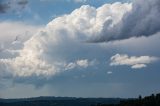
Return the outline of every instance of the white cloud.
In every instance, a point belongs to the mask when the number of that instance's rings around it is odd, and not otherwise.
[[[45,28],[42,29],[35,34],[24,43],[24,47],[20,50],[19,55],[13,58],[1,59],[0,62],[0,66],[7,72],[13,75],[14,76],[26,77],[27,76],[47,76],[45,77],[57,75],[55,74],[62,72],[66,69],[72,69],[78,67],[85,68],[89,66],[92,66],[93,62],[88,61],[88,59],[81,59],[85,57],[82,56],[83,53],[85,55],[86,50],[88,50],[86,54],[92,54],[88,48],[87,49],[88,44],[83,44],[82,42],[91,37],[99,35],[103,29],[103,26],[107,24],[111,26],[120,21],[123,15],[124,14],[131,9],[131,4],[125,3],[124,4],[117,2],[118,3],[110,4],[106,4],[96,9],[96,8],[88,5],[82,6],[78,9],[76,9],[70,14],[66,15],[56,18],[47,24]],[[67,68],[63,66],[67,64]],[[109,23],[112,21],[111,25]],[[17,29],[15,31],[20,29],[15,28]],[[79,59],[81,60],[77,60],[77,58]]]
[[[103,27],[103,30],[100,35],[90,39],[90,42],[105,42],[121,40],[128,39],[134,37],[140,37],[144,36],[146,37],[151,36],[159,32],[160,32],[160,20],[156,17],[160,17],[160,13],[159,11],[160,5],[160,0],[132,0],[132,9],[126,13],[118,23],[114,25],[112,25],[112,19],[111,21],[106,23]],[[120,11],[115,11],[118,12]]]
[[[9,58],[14,57],[11,55],[17,54],[19,49],[22,49],[24,45],[22,44],[26,41],[32,37],[30,36],[32,36],[39,30],[43,28],[43,26],[28,25],[28,24],[21,22],[4,21],[2,22],[0,22],[0,33],[1,31],[0,38],[0,59],[3,58],[3,59],[5,58]]]
[[[112,74],[113,72],[112,71],[108,71],[107,74]]]
[[[35,33],[43,27],[41,26],[39,26],[29,25],[25,23],[21,22],[3,21],[5,22],[0,22],[0,33],[1,31],[0,38],[1,45],[2,43],[5,49],[5,47],[10,47],[12,43],[16,38],[18,35],[19,37],[19,39],[22,43],[26,41]]]
[[[132,66],[130,67],[134,69],[143,68],[147,66],[147,64],[148,64],[152,63],[160,59],[158,57],[150,56],[138,56],[140,57],[132,56],[130,57],[126,54],[117,54],[111,57],[111,61],[110,65],[112,66],[125,65]]]
[[[72,63],[70,63],[65,66],[65,70],[69,70],[73,69],[77,66],[76,63],[70,62]]]
[[[89,63],[87,59],[83,59],[85,60],[79,60],[76,62],[77,64],[78,65],[85,68],[88,67]]]
[[[135,69],[139,69],[142,68],[147,67],[146,64],[136,64],[131,67],[131,68]]]
[[[82,60],[78,60],[74,62],[71,62],[65,65],[65,70],[69,70],[80,67],[81,68],[87,68],[88,67],[96,64],[96,61],[94,60],[90,61],[87,59],[80,59]]]

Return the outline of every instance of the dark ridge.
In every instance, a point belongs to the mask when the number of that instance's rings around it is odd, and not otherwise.
[[[102,104],[100,103],[96,105],[91,105],[94,106],[160,106],[160,93],[155,95],[153,93],[151,96],[147,96],[143,98],[141,97],[143,96],[139,96],[139,98],[128,100],[121,100],[120,103],[116,104]]]
[[[28,98],[12,99],[0,99],[0,106],[88,106],[95,105],[100,103],[107,104],[116,104],[121,103],[119,102],[123,99],[117,98],[84,98],[68,97],[37,97],[33,98]]]
[[[118,98],[85,98],[67,97],[39,97],[29,98],[11,99],[0,99],[0,106],[160,106],[160,94],[155,94],[157,95],[152,94],[151,96],[147,96],[143,98],[140,95],[139,98],[124,99]]]

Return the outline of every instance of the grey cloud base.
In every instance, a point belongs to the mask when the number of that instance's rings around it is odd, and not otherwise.
[[[89,38],[91,39],[87,41],[90,42],[94,43],[99,42],[105,42],[119,40],[127,39],[132,37],[149,36],[150,36],[159,32],[160,30],[160,20],[156,17],[160,17],[160,1],[158,0],[133,0],[132,7],[131,11],[130,11],[123,15],[122,19],[116,24],[113,24],[113,20],[112,19],[106,22],[106,24],[104,24],[102,34],[101,32],[100,36],[96,36],[95,38]]]

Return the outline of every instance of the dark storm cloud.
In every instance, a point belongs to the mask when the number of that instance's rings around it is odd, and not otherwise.
[[[95,38],[93,38],[89,41],[92,42],[105,42],[119,40],[131,38],[131,37],[150,36],[154,34],[155,34],[160,31],[160,0],[133,0],[132,6],[132,10],[124,15],[121,21],[117,24],[112,27],[108,27],[112,21],[112,20],[106,22],[106,24],[104,24],[102,33],[98,36]]]
[[[19,10],[17,9],[24,9],[27,4],[28,4],[28,0],[1,0],[0,3],[0,13],[6,13],[11,10],[16,10],[16,8],[18,12]]]
[[[0,13],[4,13],[7,12],[7,11],[10,7],[8,3],[3,3],[5,2],[0,1]]]
[[[29,2],[26,0],[21,0],[17,2],[19,3],[17,4],[21,5],[25,5]]]

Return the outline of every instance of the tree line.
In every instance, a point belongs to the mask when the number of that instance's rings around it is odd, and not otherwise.
[[[116,104],[100,104],[100,103],[96,105],[91,105],[94,106],[160,106],[160,94],[155,94],[157,95],[152,94],[151,96],[147,96],[143,98],[141,97],[143,96],[139,96],[139,98],[135,99],[128,99],[120,101],[120,103]]]

